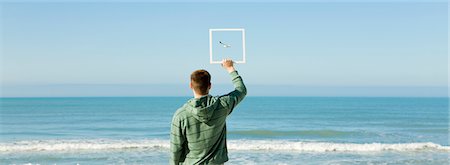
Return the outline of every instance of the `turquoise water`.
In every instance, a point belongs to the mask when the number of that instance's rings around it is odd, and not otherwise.
[[[227,123],[230,158],[229,164],[448,164],[450,152],[449,141],[448,98],[344,98],[322,97],[247,97],[229,117]],[[169,128],[172,115],[189,97],[99,97],[97,98],[2,98],[0,114],[0,164],[167,164],[169,147]]]

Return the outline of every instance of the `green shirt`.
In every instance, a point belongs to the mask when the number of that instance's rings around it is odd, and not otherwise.
[[[200,98],[193,98],[176,111],[172,119],[171,132],[171,143],[170,147],[171,151],[171,155],[170,164],[222,164],[228,160],[228,155],[226,141],[226,118],[231,113],[238,103],[242,101],[247,92],[241,77],[238,74],[236,70],[230,73],[235,90],[223,96],[215,96],[207,95]]]

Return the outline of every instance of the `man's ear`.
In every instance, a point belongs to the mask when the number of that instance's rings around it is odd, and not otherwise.
[[[193,89],[192,84],[192,82],[189,83],[189,88],[192,89]]]
[[[210,90],[212,86],[211,82],[208,87],[208,90]]]

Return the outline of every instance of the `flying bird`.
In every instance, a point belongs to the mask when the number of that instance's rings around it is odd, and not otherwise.
[[[221,44],[222,44],[224,48],[228,48],[232,46],[231,45],[226,44],[220,41],[218,42]]]

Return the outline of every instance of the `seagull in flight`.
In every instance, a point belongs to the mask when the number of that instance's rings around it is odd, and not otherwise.
[[[218,42],[221,44],[222,44],[224,48],[228,48],[232,46],[231,45],[226,44],[220,41]]]

